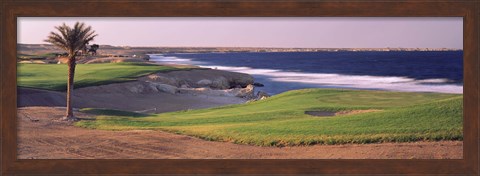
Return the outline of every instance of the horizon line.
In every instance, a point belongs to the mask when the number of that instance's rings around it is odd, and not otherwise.
[[[141,46],[121,45],[99,44],[98,45],[102,46],[102,45],[106,46],[119,47],[133,47],[146,48],[150,47],[159,48],[259,48],[280,49],[440,49],[459,50],[463,50],[463,48],[459,48],[437,47],[333,47],[329,48],[321,47],[277,47],[255,46]],[[16,44],[33,45],[49,45],[53,46],[52,44],[30,43],[18,43]]]

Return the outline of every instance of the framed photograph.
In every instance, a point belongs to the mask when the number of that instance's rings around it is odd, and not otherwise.
[[[479,3],[474,1],[336,2],[281,1],[277,2],[251,1],[247,2],[235,1],[222,2],[196,1],[167,2],[161,1],[122,1],[14,2],[2,2],[1,60],[2,98],[1,105],[2,143],[1,156],[2,174],[296,174],[430,174],[479,175],[478,158],[479,108]]]

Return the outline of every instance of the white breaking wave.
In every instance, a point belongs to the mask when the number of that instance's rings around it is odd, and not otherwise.
[[[448,79],[434,79],[416,80],[411,78],[403,77],[366,76],[352,75],[331,74],[317,73],[287,72],[278,70],[268,69],[254,69],[247,67],[237,67],[215,66],[201,66],[203,67],[245,73],[253,75],[259,75],[268,77],[270,80],[280,82],[293,82],[311,84],[326,87],[352,88],[369,89],[379,89],[397,91],[420,92],[429,92],[452,93],[463,93],[463,86],[454,84],[424,84],[427,83],[447,83]]]
[[[178,64],[186,65],[194,63],[193,62],[191,59],[181,58],[180,58],[172,56],[154,55],[150,55],[150,60],[153,61],[161,63]]]
[[[419,82],[423,83],[427,83],[436,84],[434,83],[439,84],[447,83],[450,81],[447,79],[425,79],[423,80],[418,80]]]
[[[311,73],[293,72],[270,69],[256,69],[248,67],[239,67],[203,65],[206,63],[199,62],[195,62],[189,59],[178,58],[174,57],[163,57],[164,61],[159,57],[160,62],[172,61],[176,64],[193,64],[201,67],[228,71],[244,73],[256,76],[261,76],[269,80],[274,82],[297,83],[301,83],[323,87],[349,88],[360,89],[376,89],[396,91],[417,92],[428,92],[451,93],[455,93],[459,94],[463,93],[463,86],[456,84],[449,84],[447,79],[430,79],[418,80],[411,78],[404,77],[386,76],[353,75],[332,74],[320,73]]]

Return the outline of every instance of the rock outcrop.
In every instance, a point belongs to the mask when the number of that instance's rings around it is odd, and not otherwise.
[[[176,94],[178,92],[178,88],[177,87],[166,84],[156,83],[152,82],[148,82],[153,89],[156,89],[158,91],[164,92],[172,94]]]
[[[154,82],[171,85],[171,86],[187,88],[201,88],[220,89],[245,88],[249,85],[253,84],[254,80],[252,76],[247,74],[219,70],[207,69],[193,69],[195,70],[181,71],[173,71],[165,73],[159,73],[148,76],[140,79],[144,81]]]
[[[265,86],[261,83],[256,82],[252,84],[256,87],[263,87]]]
[[[262,91],[258,91],[256,97],[257,100],[262,100],[267,98],[271,96],[267,93]]]
[[[220,96],[237,97],[247,99],[257,99],[258,95],[254,95],[253,77],[247,74],[238,73],[207,69],[198,70],[180,71],[175,71],[164,73],[159,73],[140,78],[135,84],[129,84],[127,88],[130,92],[135,93],[142,94],[156,92],[163,92],[171,94],[207,95],[208,96]],[[266,93],[261,95],[266,95]]]

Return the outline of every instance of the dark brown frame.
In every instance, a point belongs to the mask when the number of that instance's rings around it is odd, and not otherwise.
[[[250,1],[246,2],[234,1],[223,2],[219,1],[152,1],[108,0],[99,2],[92,0],[77,0],[73,1],[43,0],[1,0],[0,66],[1,96],[1,173],[5,175],[22,174],[185,174],[236,174],[312,174],[317,173],[334,174],[437,174],[476,175],[480,174],[479,167],[479,60],[479,39],[480,3],[476,0],[464,1],[446,0],[436,1],[424,0],[395,2],[391,1],[358,2],[352,1],[343,2],[333,1],[320,2],[314,1],[280,1],[272,2]],[[26,160],[16,159],[16,23],[16,18],[21,16],[62,17],[126,17],[172,16],[187,17],[197,16],[204,17],[229,16],[252,17],[267,17],[280,16],[284,17],[323,16],[330,16],[348,17],[352,16],[369,17],[463,17],[464,21],[464,143],[463,159],[439,160],[326,160],[304,159],[274,160],[244,160],[236,159],[220,160],[216,159],[194,160],[185,159],[133,160]]]

